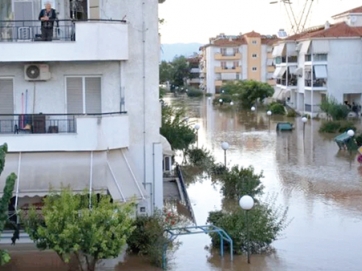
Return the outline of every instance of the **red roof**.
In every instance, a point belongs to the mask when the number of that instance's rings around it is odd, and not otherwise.
[[[353,27],[344,22],[342,22],[330,26],[329,28],[314,32],[310,33],[308,33],[302,38],[343,38],[358,37],[362,37],[362,27]]]
[[[260,37],[262,36],[258,33],[254,31],[250,31],[252,32],[245,33],[243,36],[249,37],[253,38],[254,36],[254,38],[259,37]]]
[[[362,13],[362,6],[358,7],[357,7],[347,11],[337,14],[333,16],[332,17],[332,18],[337,17],[341,15],[352,13]]]

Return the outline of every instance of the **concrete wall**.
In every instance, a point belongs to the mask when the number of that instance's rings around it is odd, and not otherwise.
[[[207,58],[206,65],[206,73],[207,89],[207,93],[215,93],[215,73],[214,68],[217,64],[214,58],[214,54],[215,54],[217,50],[218,49],[212,46],[208,46],[206,49],[206,60]],[[220,64],[217,65],[220,66]]]

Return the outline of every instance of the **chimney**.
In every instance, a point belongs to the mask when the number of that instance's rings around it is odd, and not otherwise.
[[[327,20],[325,24],[325,29],[329,29],[330,28],[330,24]]]

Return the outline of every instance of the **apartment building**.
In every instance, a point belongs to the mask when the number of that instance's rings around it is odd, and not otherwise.
[[[326,22],[324,25],[311,28],[300,34],[294,35],[282,40],[274,47],[273,56],[275,58],[276,68],[273,76],[276,80],[276,91],[274,95],[274,99],[286,100],[288,105],[300,112],[307,113],[315,117],[320,111],[320,104],[324,97],[332,97],[341,103],[346,101],[351,104],[354,103],[360,105],[362,104],[362,45],[361,41],[362,33],[362,6],[354,9],[341,13],[332,17],[333,23]]]
[[[76,193],[88,188],[90,192],[110,194],[115,201],[125,201],[136,199],[138,204],[137,211],[145,214],[163,206],[162,169],[163,152],[159,130],[161,123],[161,108],[158,97],[158,66],[159,60],[158,7],[157,0],[146,1],[136,0],[80,1],[77,7],[70,5],[74,1],[64,0],[53,1],[53,6],[58,12],[59,23],[55,26],[52,41],[42,41],[40,33],[39,11],[43,7],[38,0],[8,1],[8,5],[1,5],[0,42],[0,144],[6,142],[9,148],[5,169],[0,178],[0,192],[4,185],[6,176],[14,171],[18,177],[11,205],[12,210],[16,210],[27,204],[37,203],[51,188],[57,192],[62,186],[70,186]]]
[[[229,81],[242,80],[255,80],[263,82],[267,82],[274,86],[274,81],[272,77],[274,70],[272,51],[272,44],[277,40],[277,36],[268,36],[262,35],[253,31],[248,33],[232,36],[221,34],[214,38],[211,38],[209,43],[200,48],[201,53],[200,68],[200,77],[202,81],[200,87],[208,93],[216,93],[220,91],[223,84]]]
[[[198,88],[200,87],[201,78],[200,77],[200,66],[199,68],[200,57],[198,54],[194,54],[194,55],[187,58],[188,66],[189,64],[190,73],[190,77],[187,82],[187,85],[189,85],[193,87]]]

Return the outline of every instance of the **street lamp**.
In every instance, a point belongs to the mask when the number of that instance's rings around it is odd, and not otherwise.
[[[302,119],[301,119],[303,123],[303,135],[304,137],[305,130],[305,126],[307,121],[308,121],[307,117],[302,117]]]
[[[268,109],[267,114],[269,118],[269,131],[270,129],[270,124],[272,112],[269,110]]]
[[[355,134],[355,132],[351,129],[347,131],[348,136],[353,137]]]
[[[198,130],[200,129],[200,125],[199,124],[195,124],[194,128],[196,131],[196,135],[197,139],[196,137],[197,145],[197,149],[198,147]]]
[[[226,168],[226,152],[229,148],[229,144],[226,142],[222,142],[221,146],[224,151],[224,164]]]
[[[253,111],[253,113],[256,109],[253,105],[251,108],[251,111]]]
[[[245,210],[246,215],[246,219],[247,237],[248,246],[247,249],[247,261],[249,265],[250,263],[250,239],[248,215],[248,211],[252,209],[254,205],[254,200],[251,196],[247,195],[245,195],[240,198],[239,203],[240,207],[244,210]]]
[[[223,99],[219,99],[220,106],[221,105],[223,104]]]
[[[231,101],[230,104],[232,107],[234,105],[233,101]]]

